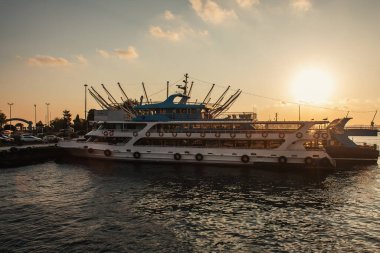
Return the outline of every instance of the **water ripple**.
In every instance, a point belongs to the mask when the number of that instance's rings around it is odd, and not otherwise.
[[[287,251],[291,252],[310,251],[376,251],[380,245],[380,171],[377,166],[329,171],[272,171],[222,168],[218,167],[196,168],[189,166],[86,164],[57,164],[53,162],[0,171],[0,251],[29,252],[147,252],[203,252],[207,251],[240,252]]]

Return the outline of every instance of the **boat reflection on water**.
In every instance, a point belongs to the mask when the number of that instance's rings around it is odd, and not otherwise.
[[[372,218],[380,216],[380,199],[377,193],[380,191],[378,165],[360,166],[330,170],[313,169],[309,170],[250,169],[233,167],[157,164],[127,164],[103,162],[81,165],[91,173],[107,181],[117,180],[121,184],[125,179],[137,185],[144,184],[135,189],[143,190],[144,194],[139,193],[132,205],[134,210],[145,216],[149,216],[152,222],[159,224],[166,224],[177,236],[179,246],[191,242],[190,246],[192,251],[225,250],[285,250],[335,250],[342,251],[357,247],[370,250],[375,248],[375,244],[370,240],[364,241],[368,234],[379,234]],[[133,191],[127,194],[135,195]]]
[[[254,252],[277,251],[348,251],[354,249],[373,252],[377,250],[376,238],[380,237],[379,227],[380,207],[380,171],[376,165],[350,168],[296,170],[258,169],[212,166],[134,163],[119,163],[92,160],[72,163],[48,163],[4,170],[0,179],[0,196],[2,200],[0,218],[0,249],[19,251],[32,251],[36,249],[45,252],[63,251],[78,252],[94,251],[147,252],[163,249],[167,252],[193,252],[216,251]]]

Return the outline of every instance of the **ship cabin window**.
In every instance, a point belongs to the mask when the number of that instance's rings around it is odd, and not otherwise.
[[[118,123],[114,123],[104,122],[99,125],[97,129],[100,130],[106,130],[104,129],[111,130],[118,130],[122,131],[135,130],[139,130],[143,129],[146,125],[147,124],[140,124]]]
[[[284,140],[239,140],[207,139],[182,139],[174,138],[170,139],[152,138],[141,138],[133,145],[138,146],[147,146],[180,147],[194,147],[217,148],[226,148],[249,149],[274,149],[280,147]]]
[[[87,141],[87,142],[100,143],[105,143],[113,145],[122,144],[124,144],[128,142],[131,138],[129,137],[111,137],[95,136],[91,136]]]
[[[202,127],[201,126],[200,124],[190,124],[190,129],[198,130]]]
[[[123,126],[123,131],[129,131],[140,130],[144,128],[145,128],[146,124],[142,124],[138,123],[139,124],[124,123]]]
[[[327,140],[314,140],[312,141],[308,141],[303,144],[306,150],[320,150],[327,146]],[[336,142],[335,145],[337,145],[337,146],[341,145],[340,143]],[[331,143],[330,144],[331,146]]]
[[[105,122],[99,125],[98,130],[108,129],[111,130],[119,130],[123,129],[123,123],[111,123]]]
[[[232,131],[237,131],[254,130],[254,128],[249,124],[243,124],[221,123],[215,122],[217,123],[192,123],[164,124],[158,124],[154,126],[150,129],[150,131],[157,132],[188,132],[186,131],[195,132],[200,132],[205,131],[209,132]]]
[[[295,131],[299,129],[304,125],[296,123],[294,124],[285,123],[287,124],[282,123],[278,123],[274,122],[275,123],[269,123],[263,124],[265,123],[252,124],[252,126],[254,129],[265,130],[284,131]]]

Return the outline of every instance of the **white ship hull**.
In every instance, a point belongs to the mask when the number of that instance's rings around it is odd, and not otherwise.
[[[175,147],[171,148],[163,147],[134,147],[133,149],[126,146],[95,144],[89,145],[88,143],[66,142],[61,142],[60,147],[65,148],[68,154],[74,157],[90,159],[99,159],[130,162],[146,162],[185,163],[227,165],[249,166],[254,167],[259,165],[299,167],[334,167],[334,161],[323,151],[299,151],[276,150],[234,149],[219,149],[203,148],[187,148]],[[311,164],[305,160],[310,158],[314,161]]]

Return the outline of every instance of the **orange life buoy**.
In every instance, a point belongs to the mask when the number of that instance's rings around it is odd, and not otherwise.
[[[303,136],[304,135],[300,132],[299,131],[296,135],[297,138],[302,138]]]
[[[328,138],[328,134],[326,133],[322,133],[322,137],[323,139],[327,139]]]
[[[319,139],[320,136],[319,133],[314,133],[313,137],[316,139]]]
[[[247,132],[246,135],[247,138],[251,138],[252,134],[251,132]]]
[[[268,135],[268,133],[267,132],[263,132],[262,135],[262,137],[266,138]]]
[[[284,133],[280,133],[279,136],[279,138],[284,138],[285,136],[285,134]]]
[[[201,132],[200,135],[202,138],[205,137],[205,132]]]
[[[221,136],[220,132],[216,132],[215,135],[215,137],[219,138]]]
[[[191,132],[187,131],[189,132],[186,132],[186,136],[189,137],[191,136]]]
[[[234,132],[230,133],[230,137],[233,138],[237,137],[236,136],[236,133],[232,133]]]
[[[134,137],[138,136],[138,132],[136,131],[134,131],[133,134]]]

